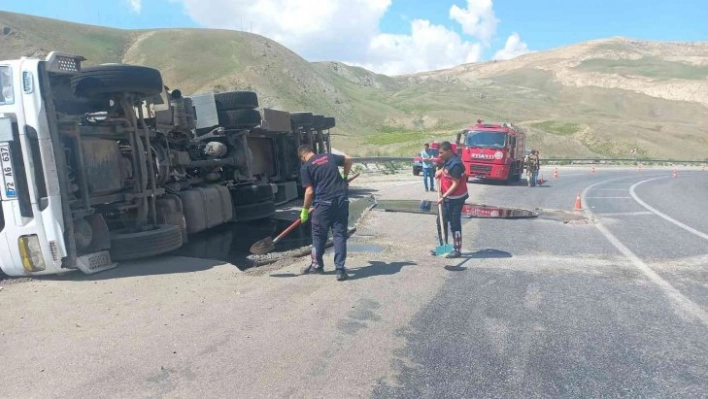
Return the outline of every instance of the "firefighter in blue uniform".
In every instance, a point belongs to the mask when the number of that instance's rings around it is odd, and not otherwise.
[[[335,256],[336,280],[342,281],[348,278],[345,267],[347,251],[347,236],[349,212],[348,185],[347,179],[353,163],[349,156],[328,153],[316,154],[310,145],[303,145],[298,148],[298,153],[303,163],[301,170],[301,181],[305,191],[303,207],[300,216],[303,223],[309,219],[309,210],[314,204],[314,210],[312,216],[312,235],[313,243],[311,263],[302,269],[303,274],[312,273],[322,273],[324,269],[323,257],[329,229],[332,229]],[[343,171],[340,175],[339,167],[343,167]]]

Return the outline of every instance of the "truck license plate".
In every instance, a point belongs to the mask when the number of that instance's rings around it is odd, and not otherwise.
[[[3,180],[4,184],[3,187],[5,195],[8,199],[17,197],[17,193],[15,183],[10,150],[10,147],[8,143],[0,143],[0,167],[2,171]]]

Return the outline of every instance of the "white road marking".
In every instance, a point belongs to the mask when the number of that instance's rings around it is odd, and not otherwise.
[[[698,305],[692,301],[660,276],[628,248],[602,224],[599,218],[594,218],[596,227],[608,240],[617,249],[639,270],[652,282],[658,286],[671,300],[680,307],[708,327],[708,314]],[[585,199],[588,192],[596,186],[618,180],[623,178],[619,178],[595,183],[585,188],[581,194],[581,200]],[[589,218],[593,218],[594,214],[588,209],[583,210]],[[645,180],[647,181],[659,179],[659,178]]]
[[[635,212],[596,212],[596,214],[604,216],[612,217],[617,216],[637,216],[654,215],[654,213],[647,211],[639,211]]]
[[[708,234],[704,233],[689,226],[676,220],[652,207],[645,202],[639,198],[635,191],[636,187],[644,183],[655,180],[666,178],[667,177],[660,177],[658,178],[648,179],[639,182],[630,187],[630,194],[634,200],[647,210],[666,220],[687,231],[693,234],[706,240],[708,240]]]

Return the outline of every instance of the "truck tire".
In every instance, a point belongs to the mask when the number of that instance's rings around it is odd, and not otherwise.
[[[324,116],[322,115],[313,115],[312,122],[312,127],[316,130],[324,130]]]
[[[93,98],[104,97],[111,94],[126,92],[146,97],[161,93],[163,89],[163,82],[159,71],[155,69],[136,65],[111,64],[83,68],[80,74],[72,78],[71,85],[75,95],[80,97]]]
[[[272,201],[267,201],[246,205],[234,206],[234,222],[240,223],[241,222],[247,222],[265,219],[272,217],[276,211],[275,203]]]
[[[133,233],[128,233],[116,232],[111,234],[111,245],[110,254],[113,261],[123,261],[154,256],[164,254],[180,248],[183,243],[183,238],[182,231],[179,226],[162,224],[163,225],[155,225],[153,229],[145,231]]]
[[[304,128],[308,128],[312,126],[313,118],[313,113],[291,113],[290,116],[291,120],[291,124],[292,124],[294,128],[302,127]]]
[[[219,124],[224,127],[248,129],[255,127],[261,124],[262,119],[259,111],[251,109],[242,109],[238,110],[218,111]]]
[[[272,187],[268,184],[263,185],[254,185],[237,187],[232,190],[232,203],[237,206],[242,205],[246,205],[266,201],[274,201],[274,196]]]
[[[324,117],[322,129],[325,130],[333,128],[336,126],[336,122],[334,117]]]
[[[419,176],[422,171],[422,169],[423,168],[414,166],[413,169],[413,175],[415,176]]]
[[[218,112],[219,111],[223,111],[241,109],[253,109],[258,108],[259,104],[257,94],[252,91],[233,91],[229,92],[217,93],[214,96]]]

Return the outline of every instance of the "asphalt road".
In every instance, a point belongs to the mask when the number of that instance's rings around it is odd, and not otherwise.
[[[571,397],[640,397],[645,398],[708,397],[708,214],[705,210],[705,199],[708,195],[708,173],[681,171],[678,179],[672,179],[670,171],[575,171],[551,180],[544,187],[488,187],[482,199],[487,203],[523,208],[572,209],[576,195],[580,193],[589,223],[560,226],[553,220],[471,220],[463,228],[471,258],[463,260],[436,297],[417,314],[406,334],[408,343],[402,354],[416,366],[402,368],[395,384],[379,384],[374,391],[374,397],[427,398],[460,397],[500,398]]]
[[[167,257],[122,265],[110,272],[20,282],[4,281],[0,297],[0,396],[11,398],[42,397],[182,397],[568,398],[708,398],[708,213],[703,210],[708,191],[708,172],[680,170],[676,180],[669,170],[626,170],[559,168],[560,177],[554,180],[551,168],[543,171],[548,182],[541,187],[469,184],[473,202],[523,209],[540,209],[541,218],[520,220],[470,219],[463,226],[465,258],[455,261],[431,257],[427,252],[435,245],[434,220],[430,215],[372,212],[359,224],[347,262],[352,279],[341,283],[334,281],[331,249],[326,256],[326,276],[299,276],[304,259],[241,272],[236,267],[222,262],[183,257]],[[435,199],[435,193],[423,193],[420,178],[403,176],[362,176],[354,185],[359,196],[374,195],[382,199]],[[582,196],[583,218],[576,221],[571,212],[577,195]]]

